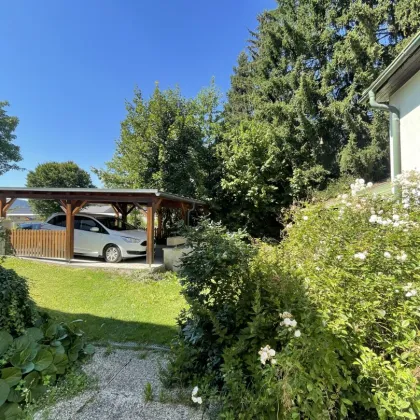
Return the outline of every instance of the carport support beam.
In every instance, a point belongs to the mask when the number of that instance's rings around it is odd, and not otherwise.
[[[74,222],[73,205],[73,201],[66,201],[65,211],[66,215],[66,259],[70,262],[74,257]]]
[[[146,263],[150,265],[154,263],[154,221],[155,203],[150,201],[147,206],[147,238],[146,259]]]

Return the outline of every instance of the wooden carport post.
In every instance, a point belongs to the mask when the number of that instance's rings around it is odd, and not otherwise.
[[[74,218],[77,213],[81,210],[84,205],[86,205],[87,201],[75,200],[67,200],[62,202],[63,206],[65,203],[66,225],[66,250],[65,254],[66,258],[69,262],[74,258]]]
[[[159,198],[157,201],[153,200],[153,201],[147,203],[147,238],[146,259],[146,263],[150,265],[154,263],[154,256],[155,252],[154,247],[154,225],[155,211],[159,209],[163,198]]]

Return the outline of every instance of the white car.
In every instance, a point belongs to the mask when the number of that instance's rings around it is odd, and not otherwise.
[[[118,218],[110,216],[100,216],[85,214],[80,214],[75,216],[74,227],[74,254],[96,257],[103,257],[107,262],[114,263],[120,262],[123,259],[139,257],[146,254],[146,231],[139,230]],[[42,229],[51,230],[65,230],[66,226],[66,215],[63,213],[56,213],[49,217]]]

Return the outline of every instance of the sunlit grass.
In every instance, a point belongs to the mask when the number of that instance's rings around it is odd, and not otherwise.
[[[144,274],[126,275],[108,271],[66,267],[40,262],[9,258],[2,264],[7,268],[13,268],[20,275],[28,279],[31,295],[39,308],[45,310],[57,319],[65,321],[81,318],[85,321],[83,328],[90,339],[100,341],[132,341],[143,343],[168,344],[176,332],[176,317],[186,304],[180,293],[180,287],[176,277],[171,274]]]

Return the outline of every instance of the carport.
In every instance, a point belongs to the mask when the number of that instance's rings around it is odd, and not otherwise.
[[[53,200],[58,201],[66,215],[65,258],[70,262],[74,257],[74,217],[85,205],[94,203],[112,205],[116,214],[126,221],[128,215],[136,208],[145,212],[147,216],[147,242],[146,261],[149,265],[154,263],[155,215],[160,208],[180,209],[185,223],[189,224],[190,212],[194,210],[203,210],[207,205],[202,201],[153,189],[126,189],[62,188],[22,188],[0,187],[0,217],[5,218],[8,210],[16,199]],[[162,229],[162,221],[161,212],[158,212],[156,235],[160,236]]]

